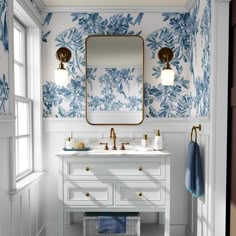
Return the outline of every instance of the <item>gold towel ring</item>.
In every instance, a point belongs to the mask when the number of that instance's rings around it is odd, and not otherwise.
[[[191,132],[191,141],[193,142],[197,142],[197,130],[198,128],[200,132],[201,130],[201,124],[198,125],[200,126],[193,126]],[[195,132],[195,141],[193,141],[193,132]]]

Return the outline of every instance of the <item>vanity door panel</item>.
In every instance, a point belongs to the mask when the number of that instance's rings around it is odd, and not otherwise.
[[[116,205],[121,206],[156,206],[165,205],[165,182],[123,182],[121,183],[116,183]]]
[[[65,182],[64,185],[64,201],[65,205],[82,205],[84,206],[89,205],[87,206],[112,205],[113,203],[113,190],[112,192],[113,187],[111,182],[79,182],[75,181],[77,182]]]
[[[165,158],[159,158],[154,161],[128,161],[124,162],[120,161],[119,162],[113,161],[101,162],[77,161],[79,160],[73,161],[65,161],[64,170],[65,175],[64,178],[70,180],[92,180],[113,179],[118,180],[116,179],[125,180],[123,179],[130,180],[165,180]]]

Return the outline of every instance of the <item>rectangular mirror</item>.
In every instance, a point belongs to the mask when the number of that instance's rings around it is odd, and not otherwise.
[[[103,124],[110,124],[114,125],[123,124],[139,124],[143,121],[144,115],[143,97],[144,65],[144,41],[140,36],[134,35],[91,35],[86,40],[86,118],[88,123],[96,125]]]

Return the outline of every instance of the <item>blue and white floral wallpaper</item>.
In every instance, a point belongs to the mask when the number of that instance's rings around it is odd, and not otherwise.
[[[91,66],[93,67],[88,67],[87,72],[88,86],[87,90],[88,96],[87,103],[88,101],[88,111],[142,111],[142,96],[143,98],[142,88],[143,70],[140,66],[139,68],[135,67],[121,68],[117,67]]]
[[[190,13],[152,13],[148,12],[144,13],[104,13],[100,12],[88,13],[81,12],[69,13],[47,13],[44,18],[42,37],[43,47],[44,69],[43,74],[44,78],[43,91],[44,117],[85,117],[85,40],[88,35],[97,34],[113,35],[120,34],[133,34],[142,36],[145,43],[144,99],[145,117],[164,118],[170,117],[179,118],[189,117],[208,116],[210,111],[210,52],[211,4],[211,0],[197,0],[195,5]],[[70,84],[63,86],[59,86],[54,83],[54,71],[60,63],[56,60],[55,53],[59,47],[68,47],[72,52],[72,59],[65,66],[69,73]],[[170,47],[174,52],[174,57],[171,62],[171,66],[175,72],[175,82],[174,86],[162,86],[160,82],[160,75],[163,65],[158,59],[157,54],[162,47]],[[139,101],[121,93],[127,89],[122,82],[122,88],[116,85],[116,95],[129,99],[130,108],[139,109]],[[106,109],[99,105],[102,101],[92,96],[89,100],[91,109]],[[123,106],[124,100],[119,104],[115,104],[116,110]],[[91,67],[91,79],[97,71],[92,71]],[[111,90],[109,96],[112,97]]]
[[[208,116],[210,111],[210,89],[211,67],[210,63],[211,49],[211,35],[210,31],[211,27],[211,0],[206,0],[205,5],[201,5],[203,1],[198,0],[191,12],[191,22],[192,28],[190,36],[191,45],[191,49],[189,57],[191,79],[193,84],[192,95],[192,105],[195,110],[196,116]],[[199,12],[201,12],[200,18],[199,16]]]
[[[8,33],[7,12],[7,0],[0,0],[0,115],[3,114],[7,114],[9,111],[9,96],[8,77]]]

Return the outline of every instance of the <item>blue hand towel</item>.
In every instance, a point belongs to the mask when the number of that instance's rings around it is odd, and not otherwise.
[[[98,233],[111,234],[125,234],[126,232],[126,217],[124,216],[98,216]]]
[[[204,193],[204,184],[202,172],[202,168],[201,161],[199,145],[195,142],[191,141],[188,146],[188,155],[186,172],[185,177],[185,183],[187,190],[191,192],[194,197],[199,197],[203,195]]]

